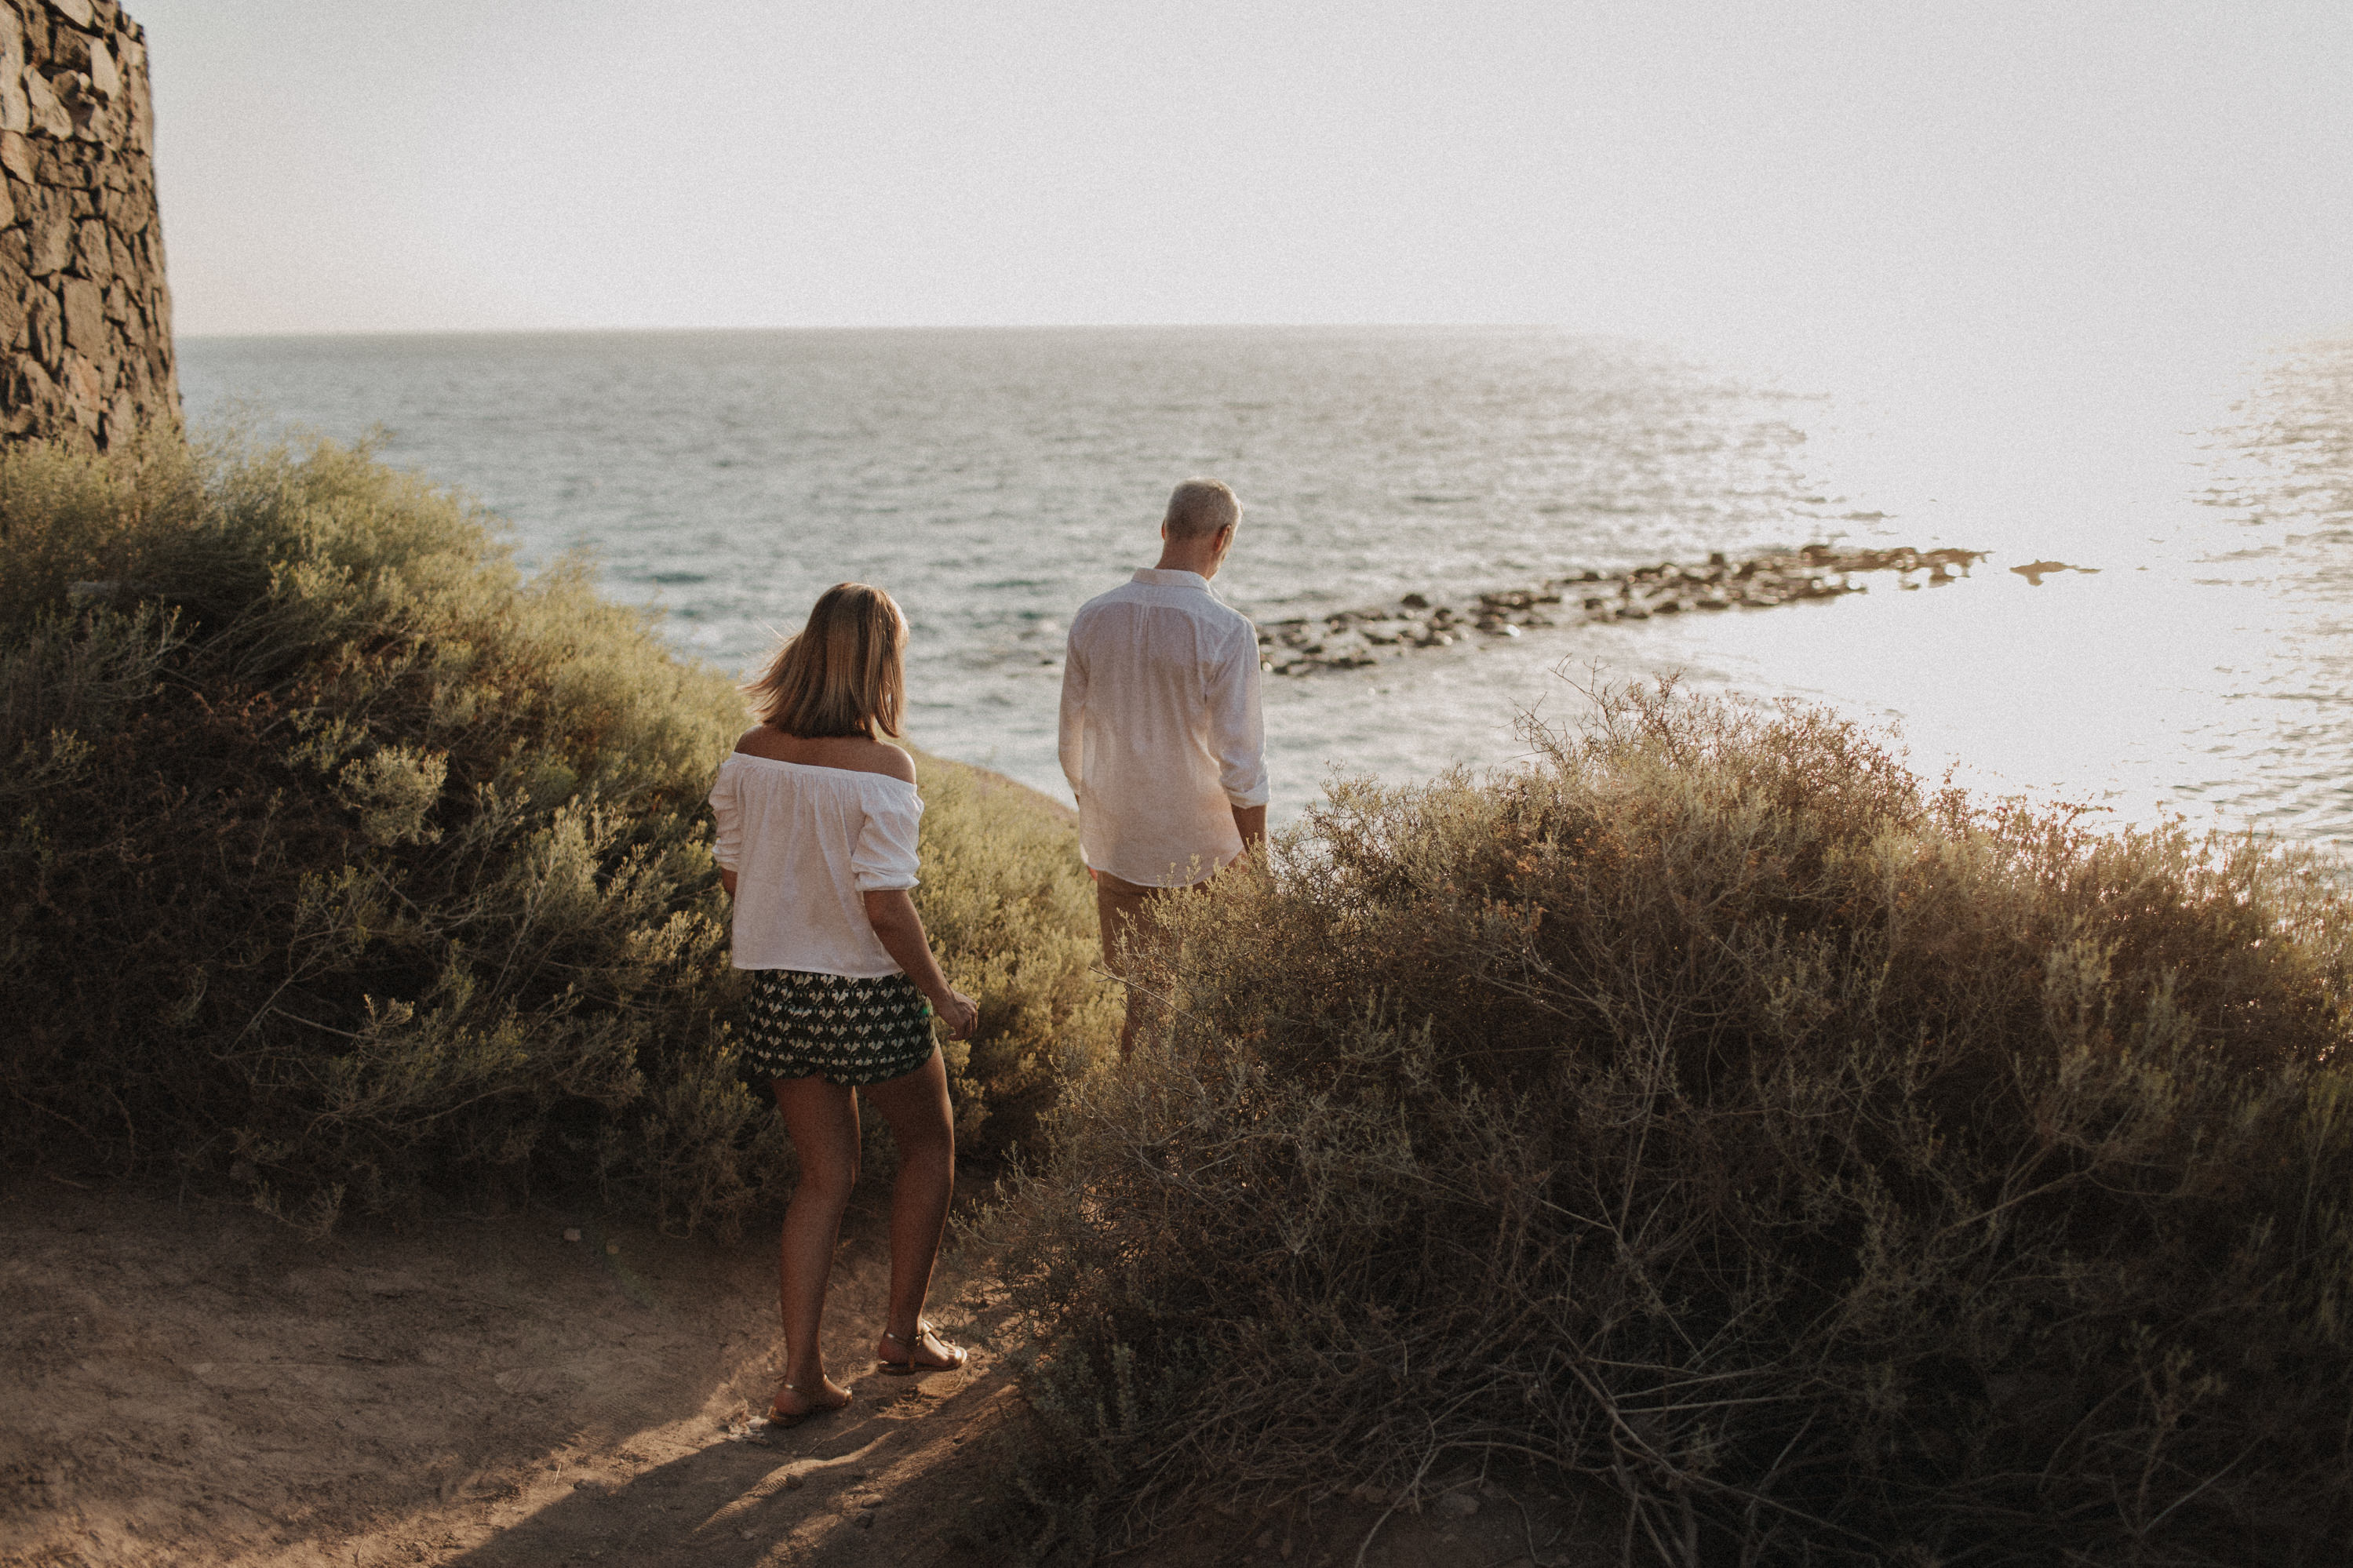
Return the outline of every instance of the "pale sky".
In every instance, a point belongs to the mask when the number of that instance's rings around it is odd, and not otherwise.
[[[2353,13],[2344,0],[1989,3],[1629,0],[1620,4],[1394,3],[710,0],[130,0],[151,37],[161,191],[179,331],[195,334],[566,328],[1180,322],[1535,322],[1672,340],[2057,342],[2292,335],[2353,323]]]

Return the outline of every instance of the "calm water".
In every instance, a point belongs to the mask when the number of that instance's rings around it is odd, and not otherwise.
[[[1882,576],[1870,593],[1820,605],[1544,631],[1267,687],[1278,816],[1295,813],[1334,769],[1405,779],[1514,758],[1518,710],[1570,718],[1579,703],[1560,672],[1617,679],[1682,668],[1698,685],[1820,700],[1900,727],[1921,766],[1957,763],[1971,784],[2092,800],[2132,818],[2168,809],[2353,845],[2353,342],[2279,351],[2161,397],[2132,378],[2074,400],[1905,393],[1735,374],[1642,345],[1501,328],[747,332],[186,341],[181,364],[190,411],[353,437],[382,426],[387,458],[474,494],[510,521],[526,563],[592,549],[615,595],[662,607],[678,647],[732,670],[755,658],[830,582],[858,577],[890,588],[911,615],[913,738],[1062,795],[1053,740],[1061,627],[1076,605],[1150,560],[1159,504],[1176,478],[1210,472],[1236,485],[1249,512],[1220,590],[1261,619],[1380,602],[1414,589],[1449,599],[1559,572],[1831,540],[1992,550],[1967,582],[1910,593]],[[2052,559],[2098,569],[2030,584],[2009,566]]]

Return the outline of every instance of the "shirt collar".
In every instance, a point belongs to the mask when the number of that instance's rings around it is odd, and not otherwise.
[[[1179,569],[1144,568],[1134,571],[1132,582],[1140,584],[1194,589],[1205,593],[1214,592],[1208,580],[1199,574]]]

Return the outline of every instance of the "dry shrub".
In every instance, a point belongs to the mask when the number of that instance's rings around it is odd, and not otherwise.
[[[976,1000],[982,1022],[973,1040],[943,1047],[956,1103],[960,1151],[987,1162],[1037,1145],[1066,1085],[1090,1075],[1113,1050],[1121,1016],[1120,999],[1097,973],[1099,951],[1092,889],[1080,859],[1074,823],[1018,785],[993,774],[917,754],[925,805],[919,847],[923,869],[917,900],[934,949],[956,985]]]
[[[1603,1480],[1626,1500],[1628,1560],[1695,1563],[2334,1563],[2353,1533],[2353,1377],[2346,1297],[2353,1271],[2353,1103],[2346,1076],[2353,928],[2329,868],[2278,847],[2168,826],[2101,835],[2058,813],[1928,790],[1873,736],[1817,710],[1755,713],[1663,688],[1605,694],[1583,731],[1535,734],[1541,763],[1492,783],[1340,786],[1258,867],[1182,903],[1160,1028],[1128,1071],[1090,1083],[1065,1110],[1059,1159],[1022,1177],[989,1223],[1040,1351],[1029,1382],[1049,1447],[1028,1481],[1052,1544],[1077,1557],[1134,1544],[1204,1507],[1272,1509],[1367,1487],[1409,1508],[1458,1459],[1501,1453]]]
[[[266,1206],[322,1227],[345,1207],[403,1214],[431,1188],[479,1198],[586,1178],[681,1226],[729,1226],[788,1184],[793,1167],[773,1109],[736,1082],[728,1025],[738,1004],[703,798],[744,719],[727,680],[670,655],[645,615],[601,599],[576,560],[526,582],[471,505],[347,447],[195,450],[164,437],[102,458],[34,445],[0,455],[0,1003],[9,1022],[0,1151],[18,1163],[68,1157],[120,1170],[159,1165],[229,1175]],[[1084,884],[1071,831],[1026,800],[985,801],[956,765],[925,759],[927,913],[953,934],[952,970],[985,978],[988,1026],[956,1079],[967,1128],[986,1145],[1000,1120],[1017,1135],[1084,1061],[1098,1000],[1072,979],[1070,952]]]

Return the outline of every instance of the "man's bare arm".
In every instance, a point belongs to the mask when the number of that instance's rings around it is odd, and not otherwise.
[[[1267,806],[1262,804],[1255,806],[1230,806],[1235,824],[1242,840],[1243,852],[1246,856],[1252,848],[1265,840]]]

